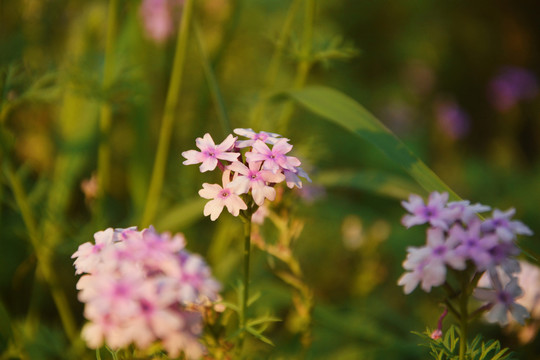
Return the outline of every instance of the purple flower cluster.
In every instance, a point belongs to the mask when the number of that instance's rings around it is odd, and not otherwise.
[[[205,183],[199,193],[202,198],[210,199],[204,209],[204,215],[209,216],[213,221],[218,218],[225,206],[233,216],[238,216],[241,210],[247,210],[246,197],[242,198],[242,194],[251,194],[254,203],[258,206],[262,206],[266,198],[272,202],[276,196],[275,185],[284,181],[289,188],[302,187],[301,177],[311,181],[306,173],[299,167],[301,163],[298,158],[286,155],[291,151],[293,146],[288,143],[289,139],[283,138],[278,134],[261,131],[257,133],[250,129],[234,129],[234,133],[249,140],[239,140],[230,133],[222,143],[216,145],[210,135],[206,134],[201,138],[196,138],[196,144],[200,151],[190,150],[183,152],[182,156],[187,159],[182,164],[187,165],[200,163],[200,172],[212,171],[217,167],[223,171],[222,178],[222,185]]]
[[[538,93],[538,82],[535,76],[529,71],[525,69],[516,67],[503,67],[499,73],[491,82],[489,85],[489,95],[494,107],[501,112],[507,111],[521,101],[534,98]]]
[[[523,314],[519,310],[514,314],[514,299],[521,294],[517,281],[510,281],[506,288],[502,286],[496,269],[501,269],[512,280],[520,270],[519,264],[515,257],[521,252],[515,243],[517,235],[532,235],[532,231],[520,221],[512,220],[515,210],[511,209],[505,212],[495,209],[491,217],[483,221],[477,216],[478,213],[488,211],[489,207],[479,204],[471,204],[467,201],[448,202],[448,193],[432,192],[426,204],[419,195],[411,195],[408,200],[401,203],[409,213],[403,217],[402,222],[407,228],[417,225],[426,224],[430,225],[427,231],[427,243],[423,247],[408,247],[408,255],[402,266],[408,271],[399,278],[398,285],[403,286],[406,294],[410,293],[420,284],[422,289],[428,293],[432,287],[443,285],[446,281],[448,268],[460,271],[471,268],[477,273],[488,271],[493,280],[495,291],[477,291],[477,298],[488,302],[497,314],[487,318],[503,321],[501,308],[511,311],[516,317],[521,319]]]
[[[203,353],[203,348],[198,340],[202,330],[202,313],[194,310],[198,305],[202,306],[218,299],[219,283],[211,277],[210,269],[201,257],[184,250],[185,242],[183,235],[158,234],[152,227],[140,231],[135,228],[99,231],[94,235],[95,243],[88,242],[81,245],[73,255],[76,274],[84,274],[77,283],[79,301],[85,303],[84,315],[90,321],[83,327],[82,336],[90,348],[98,348],[106,344],[113,349],[121,349],[133,343],[139,350],[144,350],[159,342],[172,358],[184,353],[187,358],[199,358]]]

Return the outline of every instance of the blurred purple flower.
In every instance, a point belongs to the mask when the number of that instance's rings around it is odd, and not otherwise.
[[[489,97],[494,107],[499,111],[503,112],[508,110],[517,104],[521,100],[534,98],[538,93],[538,83],[537,79],[533,73],[522,68],[514,67],[505,67],[500,70],[498,75],[489,83]]]
[[[442,101],[438,101],[435,106],[435,114],[436,120],[439,126],[446,135],[454,140],[463,138],[469,131],[470,123],[469,117],[459,105],[455,101],[449,100],[444,100]]]

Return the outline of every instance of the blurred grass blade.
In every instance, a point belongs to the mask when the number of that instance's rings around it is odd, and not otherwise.
[[[198,197],[188,200],[177,206],[167,210],[166,214],[156,219],[154,225],[158,230],[164,229],[171,231],[187,227],[196,221],[203,217],[203,209],[205,204],[208,200]]]
[[[382,123],[353,99],[338,91],[330,88],[319,86],[315,86],[297,90],[288,91],[289,95],[307,109],[324,118],[343,127],[349,131],[374,145],[393,161],[405,169],[418,183],[424,189],[429,192],[436,191],[449,193],[451,200],[457,200],[461,198],[417,157],[412,153],[402,141],[398,138]]]
[[[366,191],[391,198],[402,199],[407,199],[410,193],[419,193],[423,190],[417,184],[401,177],[392,174],[374,170],[361,171],[347,170],[332,170],[319,173],[314,179],[314,182],[326,187],[342,187]]]

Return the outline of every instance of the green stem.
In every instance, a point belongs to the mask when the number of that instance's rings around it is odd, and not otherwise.
[[[174,117],[178,102],[183,78],[183,71],[187,50],[187,46],[191,21],[194,7],[194,0],[186,0],[184,6],[181,20],[179,24],[178,34],[171,78],[167,94],[165,106],[161,126],[157,151],[151,178],[150,185],[141,222],[142,226],[148,226],[154,219],[158,206],[164,179],[166,163],[172,132]]]
[[[50,288],[53,300],[57,308],[65,333],[73,344],[78,338],[77,327],[70,309],[69,303],[61,287],[55,271],[52,267],[52,252],[48,247],[41,245],[44,243],[40,240],[37,224],[31,210],[27,196],[21,183],[18,177],[13,170],[10,164],[6,162],[5,166],[8,179],[14,194],[16,203],[19,208],[30,238],[38,263],[38,269]]]
[[[465,360],[465,357],[467,349],[468,322],[469,320],[468,308],[469,292],[469,284],[467,272],[462,277],[461,285],[462,283],[462,289],[459,300],[460,314],[459,323],[460,321],[460,337],[459,360]]]
[[[249,299],[250,268],[251,237],[251,229],[252,225],[251,218],[251,213],[247,212],[246,218],[243,218],[244,222],[244,258],[243,281],[243,294],[242,299],[241,310],[239,315],[240,319],[240,328],[242,332],[240,336],[239,349],[241,354],[244,341],[246,329],[247,319],[247,311]]]
[[[313,63],[312,54],[313,32],[315,13],[316,7],[315,0],[306,0],[305,5],[305,11],[304,28],[303,32],[300,56],[300,60],[297,67],[296,76],[293,84],[293,88],[296,89],[302,88],[305,84],[309,72]],[[288,101],[285,105],[280,117],[278,120],[278,128],[280,132],[284,132],[287,129],[289,121],[293,114],[295,107],[294,102]]]
[[[98,186],[98,195],[100,199],[107,190],[109,185],[110,169],[110,151],[109,140],[112,117],[112,111],[108,96],[111,84],[112,84],[114,75],[114,62],[115,38],[117,31],[117,19],[119,0],[109,0],[108,16],[105,51],[104,72],[103,77],[102,90],[106,95],[100,108],[100,119],[99,123],[100,133],[100,143],[98,151],[98,172],[97,176]]]

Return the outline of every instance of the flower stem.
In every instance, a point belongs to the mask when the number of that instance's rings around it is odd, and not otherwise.
[[[245,336],[245,332],[247,320],[247,311],[249,299],[250,266],[251,238],[251,226],[252,228],[251,216],[247,216],[244,220],[244,259],[243,282],[243,287],[242,306],[240,316],[240,327],[242,330],[241,343],[243,346],[243,340]]]
[[[173,121],[179,98],[181,86],[183,78],[183,73],[190,27],[194,5],[194,0],[186,0],[184,6],[182,16],[179,27],[171,79],[168,90],[166,100],[161,126],[157,151],[148,193],[141,221],[141,225],[144,227],[148,226],[153,220],[156,213],[163,184],[167,157],[172,133]]]
[[[99,123],[100,133],[100,142],[98,152],[98,197],[101,198],[108,188],[110,172],[110,155],[109,138],[112,119],[112,111],[106,95],[100,109],[100,119]],[[104,68],[102,90],[107,94],[113,79],[114,69],[114,55],[115,37],[117,30],[117,26],[118,0],[109,0],[105,53]]]
[[[465,357],[467,349],[467,335],[469,316],[468,311],[469,289],[469,285],[468,276],[463,276],[461,281],[462,285],[462,289],[459,300],[460,316],[459,320],[460,324],[460,337],[459,360],[465,360]]]

